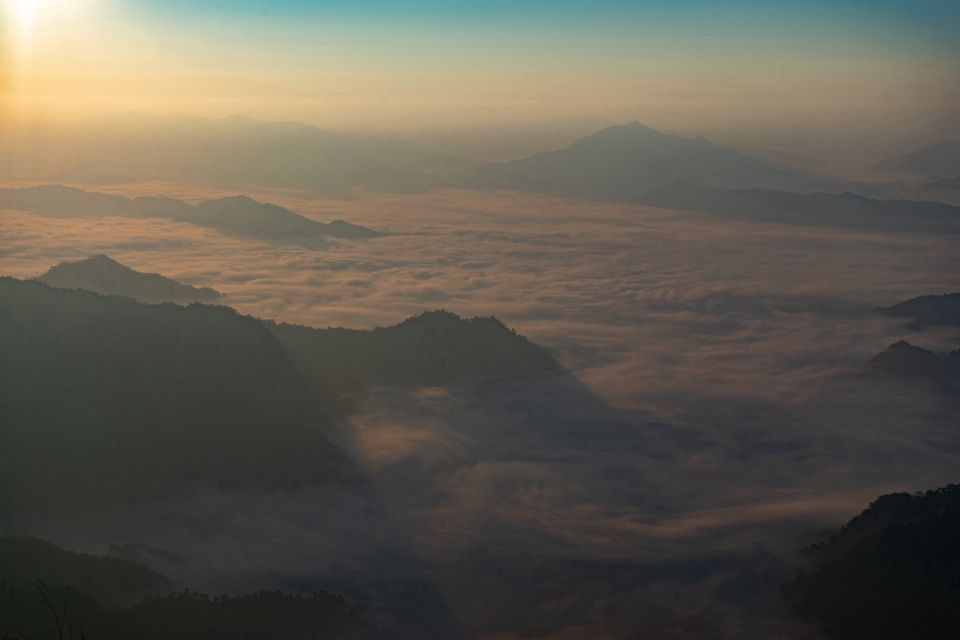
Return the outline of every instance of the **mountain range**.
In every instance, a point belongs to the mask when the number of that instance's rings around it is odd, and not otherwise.
[[[231,189],[249,188],[253,186],[295,189],[343,195],[356,188],[392,191],[418,190],[430,184],[431,175],[444,166],[463,167],[464,159],[421,151],[404,142],[388,136],[336,133],[298,122],[271,122],[240,116],[210,119],[184,116],[159,116],[131,113],[101,121],[90,121],[79,131],[26,131],[18,135],[6,135],[0,143],[0,169],[10,178],[49,182],[53,181],[95,185],[163,181]]]
[[[27,188],[0,189],[0,209],[22,210],[50,216],[99,216],[110,215],[164,218],[211,228],[225,234],[315,247],[322,246],[327,237],[354,239],[368,238],[377,234],[372,230],[340,220],[326,223],[316,221],[279,206],[254,200],[245,196],[236,196],[207,200],[195,205],[168,197],[145,197],[129,198],[117,195],[85,191],[77,188],[58,185],[41,185]]]
[[[450,183],[460,187],[527,191],[590,199],[625,200],[654,188],[678,182],[721,188],[760,188],[804,192],[836,188],[836,181],[774,166],[767,162],[729,147],[718,145],[702,137],[690,138],[661,132],[636,122],[610,127],[578,140],[566,148],[556,151],[547,151],[514,161],[488,164],[460,172],[451,177]]]
[[[204,287],[195,287],[180,283],[155,273],[145,273],[139,272],[119,263],[108,256],[100,254],[77,261],[60,263],[35,279],[54,287],[69,289],[81,289],[107,295],[124,295],[148,303],[171,302],[183,304],[194,302],[214,302],[222,295],[213,289]]]
[[[921,175],[929,177],[960,177],[960,139],[937,143],[907,154],[886,159],[877,164],[877,168],[885,171],[908,174]]]
[[[672,209],[704,212],[747,221],[755,221],[836,226],[874,230],[897,230],[907,232],[950,233],[960,232],[960,207],[934,202],[874,199],[853,193],[794,193],[764,189],[723,189],[692,185],[685,183],[675,183],[654,189],[630,199],[637,204]]]
[[[561,370],[550,354],[493,318],[463,319],[449,312],[426,313],[391,327],[370,330],[316,329],[260,321],[223,306],[146,304],[125,297],[52,287],[42,282],[0,278],[0,442],[0,516],[156,498],[207,488],[263,489],[326,484],[354,477],[354,464],[338,446],[336,424],[344,412],[338,395],[372,384],[409,385],[441,384],[472,375],[536,375]],[[131,288],[116,291],[127,296],[142,293],[136,278]]]

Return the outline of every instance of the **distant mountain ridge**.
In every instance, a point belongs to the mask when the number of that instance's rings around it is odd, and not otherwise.
[[[121,264],[108,256],[101,254],[77,261],[60,263],[35,279],[55,287],[71,289],[81,289],[108,295],[123,295],[148,303],[162,302],[187,303],[216,301],[222,294],[214,289],[203,287],[195,287],[177,282],[155,273],[141,273]]]
[[[529,157],[509,162],[489,164],[462,172],[452,178],[453,184],[463,187],[518,190],[594,199],[624,200],[656,187],[680,181],[710,187],[731,188],[759,187],[804,192],[835,186],[835,181],[775,167],[762,160],[731,148],[715,144],[704,138],[689,138],[661,132],[636,122],[610,127],[578,140],[563,150],[538,153]]]
[[[808,224],[858,228],[871,230],[878,229],[937,233],[960,233],[960,207],[934,202],[876,199],[848,192],[840,193],[795,193],[765,189],[723,189],[676,183],[654,189],[644,194],[631,198],[631,202],[647,206],[712,213],[749,221],[761,221],[803,225]]]
[[[196,205],[168,197],[146,197],[128,198],[124,196],[85,191],[81,189],[59,185],[42,185],[17,189],[0,189],[0,209],[24,210],[48,216],[98,216],[111,215],[165,218],[214,229],[224,234],[322,247],[327,237],[358,239],[373,237],[377,234],[370,229],[340,220],[324,223],[312,220],[280,206],[259,202],[245,196],[233,196],[204,201]]]
[[[889,316],[901,318],[909,318],[913,320],[911,326],[920,328],[925,325],[947,325],[960,326],[960,293],[949,293],[940,295],[924,295],[887,307],[881,307],[880,310]]]
[[[159,181],[167,181],[229,189],[243,189],[251,186],[292,189],[339,195],[358,189],[407,192],[428,187],[439,164],[463,165],[464,160],[423,153],[393,137],[333,132],[300,122],[266,121],[243,116],[212,118],[127,114],[87,123],[82,131],[66,131],[54,136],[39,132],[25,132],[18,138],[6,135],[0,144],[0,166],[10,177],[24,180],[77,183],[91,185]]]
[[[877,164],[876,167],[881,170],[934,177],[960,177],[960,140],[950,140],[931,145],[907,154],[886,159]]]

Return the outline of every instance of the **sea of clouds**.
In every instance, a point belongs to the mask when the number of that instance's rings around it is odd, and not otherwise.
[[[290,589],[329,588],[387,610],[402,610],[411,629],[433,617],[439,633],[491,638],[716,636],[761,637],[809,632],[789,616],[778,590],[799,568],[801,548],[851,518],[882,492],[926,489],[957,481],[960,453],[956,401],[923,382],[881,379],[864,373],[864,363],[901,337],[931,349],[957,348],[957,329],[914,332],[875,309],[918,295],[960,290],[960,253],[953,238],[754,223],[612,203],[592,203],[529,195],[445,191],[416,195],[366,195],[347,200],[317,200],[285,193],[253,194],[320,220],[342,218],[384,233],[366,241],[337,241],[319,250],[233,238],[176,221],[121,218],[48,218],[14,211],[0,214],[0,274],[31,277],[60,261],[104,253],[131,267],[223,291],[223,302],[251,315],[316,326],[369,327],[394,323],[423,310],[445,308],[465,316],[494,315],[556,354],[568,372],[532,380],[462,380],[440,389],[373,388],[343,428],[368,476],[362,485],[283,495],[201,495],[189,501],[74,519],[23,523],[23,529],[90,552],[124,544],[189,587],[235,591],[269,585]],[[167,195],[190,198],[201,194],[167,188]]]

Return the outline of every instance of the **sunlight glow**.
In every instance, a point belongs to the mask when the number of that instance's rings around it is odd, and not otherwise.
[[[80,0],[4,0],[3,4],[4,24],[4,37],[15,39],[20,50],[27,47],[37,32],[48,24],[62,23],[65,19],[76,17],[78,10],[90,3]]]

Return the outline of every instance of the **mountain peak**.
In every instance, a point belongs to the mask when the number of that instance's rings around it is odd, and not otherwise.
[[[117,261],[105,254],[97,254],[81,260],[63,262],[51,268],[36,279],[51,286],[69,289],[82,289],[107,295],[121,295],[148,303],[171,302],[179,303],[208,302],[220,297],[220,293],[212,289],[195,287],[174,281],[158,274],[139,272]]]
[[[75,264],[80,264],[84,263],[94,265],[99,265],[115,267],[120,267],[126,270],[132,270],[129,268],[105,254],[96,254],[75,262]]]
[[[824,185],[829,182],[775,167],[760,159],[702,138],[693,138],[659,131],[638,121],[608,127],[576,141],[564,149],[541,153],[508,162],[488,164],[466,170],[455,183],[461,186],[535,192],[602,200],[626,200],[659,186],[679,182],[717,188],[758,188],[809,191],[816,185]]]

